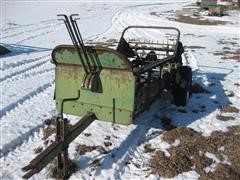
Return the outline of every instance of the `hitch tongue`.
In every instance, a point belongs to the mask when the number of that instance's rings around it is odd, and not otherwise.
[[[69,175],[68,157],[68,145],[80,134],[96,119],[96,117],[94,113],[88,113],[80,120],[74,125],[70,127],[69,128],[65,120],[65,122],[60,118],[61,123],[59,123],[61,132],[64,128],[66,133],[59,133],[61,134],[59,140],[56,139],[53,143],[44,150],[37,156],[26,166],[22,168],[22,172],[23,171],[27,173],[21,177],[27,179],[39,172],[45,167],[56,157],[58,157],[58,170],[63,179],[67,179]]]

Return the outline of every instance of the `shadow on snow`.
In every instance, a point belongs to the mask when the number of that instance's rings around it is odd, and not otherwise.
[[[228,97],[224,92],[223,86],[221,82],[225,77],[233,71],[230,69],[224,69],[227,71],[226,73],[208,72],[197,70],[193,72],[193,83],[197,83],[206,89],[210,93],[197,94],[193,94],[188,103],[187,107],[177,107],[172,104],[172,100],[168,95],[164,95],[157,99],[152,105],[149,110],[144,112],[140,116],[135,119],[134,124],[136,127],[119,146],[112,149],[110,153],[105,156],[101,159],[101,166],[97,168],[95,174],[96,176],[100,175],[103,169],[114,169],[114,177],[117,179],[121,179],[121,175],[124,173],[126,164],[134,154],[139,146],[156,137],[160,135],[164,130],[163,125],[161,122],[161,118],[166,117],[170,118],[172,120],[172,124],[176,126],[187,126],[196,121],[207,116],[216,110],[221,106],[229,103]],[[116,162],[120,166],[115,166]],[[80,158],[78,164],[80,164],[81,160]],[[216,67],[207,67],[210,68],[218,68]],[[208,82],[209,86],[206,85]]]
[[[11,52],[8,53],[4,55],[0,55],[1,59],[3,57],[7,57],[14,56],[22,54],[27,54],[31,53],[40,52],[50,51],[53,49],[38,47],[31,46],[16,44],[7,44],[1,43],[1,45],[5,47],[11,51]]]

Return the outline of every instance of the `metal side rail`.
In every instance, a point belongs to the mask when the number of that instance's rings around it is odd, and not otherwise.
[[[24,171],[28,171],[25,175],[21,176],[25,179],[27,179],[39,172],[47,165],[56,157],[65,150],[69,146],[65,146],[69,144],[80,134],[96,119],[96,117],[94,113],[89,112],[88,114],[87,114],[80,120],[74,125],[70,127],[65,135],[64,140],[63,139],[63,138],[54,142],[36,157],[26,166],[21,169]],[[62,123],[62,125],[66,127],[67,125],[68,124]]]

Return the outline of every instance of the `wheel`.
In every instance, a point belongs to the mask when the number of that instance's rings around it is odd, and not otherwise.
[[[172,91],[174,104],[177,106],[184,106],[186,105],[189,98],[191,94],[192,78],[192,71],[190,67],[188,66],[181,66],[177,69],[176,74],[174,80],[173,87]]]

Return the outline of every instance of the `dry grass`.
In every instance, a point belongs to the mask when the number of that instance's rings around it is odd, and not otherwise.
[[[84,136],[88,137],[92,135],[91,133],[83,133]]]
[[[93,160],[90,164],[90,166],[95,168],[96,167],[101,165],[100,162],[100,160],[98,159]]]
[[[63,179],[63,177],[62,173],[58,171],[58,167],[57,160],[56,158],[50,165],[49,167],[48,165],[49,176],[52,178],[61,180],[59,179]],[[72,174],[76,172],[77,168],[77,166],[74,162],[69,159],[67,161],[69,171],[68,172],[67,177],[69,178]],[[60,170],[61,172],[61,169]]]
[[[112,146],[112,143],[109,141],[104,141],[104,145],[107,147]]]
[[[222,44],[227,45],[227,47],[231,46],[235,47],[233,46],[238,46],[238,42],[234,42],[233,40],[238,40],[239,39],[232,39],[232,40],[230,39],[221,39],[216,42],[220,45],[224,45]]]
[[[225,164],[221,163],[220,162],[217,166],[215,171],[214,172],[210,172],[207,174],[203,174],[200,178],[200,180],[210,180],[208,179],[217,180],[227,180],[225,179],[233,180],[237,180],[239,178],[239,174],[234,171],[231,167],[232,166]]]
[[[103,139],[106,140],[110,140],[111,138],[112,137],[108,135]]]
[[[50,136],[55,133],[56,129],[52,126],[48,126],[44,128],[43,131],[43,138],[41,139],[45,140]]]
[[[156,16],[160,17],[159,16],[157,13],[158,12],[150,12],[150,15]]]
[[[42,152],[43,148],[44,147],[40,146],[34,149],[34,153],[37,154],[41,152]]]
[[[80,155],[84,155],[86,152],[90,152],[94,150],[96,150],[100,152],[102,154],[106,154],[109,152],[102,146],[97,145],[99,146],[90,146],[83,144],[78,144],[75,148],[75,149]]]
[[[80,155],[84,155],[86,152],[90,152],[96,149],[96,147],[94,146],[88,146],[84,144],[80,144],[76,146],[75,149]]]
[[[155,151],[155,149],[151,147],[151,144],[145,144],[144,147],[144,152],[147,153],[151,153]]]
[[[240,126],[234,126],[230,127],[228,132],[215,132],[209,137],[204,137],[199,133],[190,128],[183,127],[179,127],[174,129],[170,131],[166,131],[161,138],[169,143],[173,143],[176,139],[180,139],[180,145],[176,147],[172,147],[168,149],[169,154],[170,152],[170,157],[166,157],[164,153],[159,150],[152,154],[152,158],[149,165],[151,169],[151,173],[156,174],[168,178],[172,178],[181,173],[189,171],[194,170],[201,176],[201,179],[207,179],[211,178],[216,179],[225,179],[229,177],[232,179],[240,179],[240,147]],[[213,160],[204,155],[207,152],[215,154],[218,159],[222,161],[225,153],[232,165],[218,164],[217,169],[213,172],[205,172],[204,168],[210,166],[213,162]],[[220,150],[222,146],[225,150]]]
[[[200,8],[196,7],[197,8],[190,7],[192,8],[185,8],[181,10],[174,12],[176,11],[165,11],[163,14],[158,12],[150,12],[150,15],[160,17],[164,16],[165,17],[169,20],[173,21],[177,21],[178,22],[190,24],[203,25],[223,25],[227,23],[227,22],[224,21],[214,20],[205,19],[200,16],[192,16],[190,15],[194,13],[191,11],[196,11]]]
[[[119,42],[118,41],[117,39],[112,39],[114,38],[106,40],[106,42],[115,43]]]
[[[177,13],[177,18],[169,18],[169,20],[173,20],[178,22],[190,24],[203,25],[223,25],[227,23],[224,21],[220,21],[214,20],[216,21],[211,21],[207,19],[200,19],[200,17],[196,17],[194,18],[190,16],[186,16],[182,15],[181,11],[180,13]]]
[[[198,35],[191,33],[187,33],[183,35],[187,36],[200,37],[205,37],[205,35]]]
[[[228,116],[218,115],[215,117],[219,120],[224,121],[234,120],[235,118],[231,116]]]
[[[229,91],[227,94],[228,97],[234,97],[235,95],[233,91]]]
[[[233,106],[229,105],[224,105],[226,106],[221,106],[220,108],[220,112],[223,113],[239,113],[239,109]]]
[[[233,84],[238,87],[240,86],[240,83],[239,84],[238,82]]]
[[[215,56],[221,56],[221,59],[226,60],[232,59],[237,61],[240,62],[240,49],[237,49],[235,50],[230,51],[230,50],[217,51],[213,53]]]
[[[196,46],[184,46],[184,48],[195,49],[206,49],[206,47],[200,46],[194,45]]]

